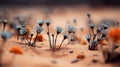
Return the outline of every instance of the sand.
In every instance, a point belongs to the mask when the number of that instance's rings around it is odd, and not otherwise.
[[[88,50],[88,44],[84,45],[78,42],[75,42],[75,44],[69,44],[67,47],[66,44],[68,43],[67,39],[64,43],[62,47],[59,51],[54,51],[54,52],[49,49],[49,46],[47,36],[45,33],[46,31],[42,32],[43,36],[46,40],[43,42],[37,42],[37,46],[35,47],[31,47],[24,44],[25,43],[19,40],[18,42],[15,37],[13,37],[6,42],[4,46],[4,52],[2,60],[3,66],[4,67],[119,67],[119,64],[111,64],[113,63],[106,64],[105,65],[104,60],[102,52],[100,50],[96,51],[92,51]],[[86,24],[87,20],[86,13],[88,13],[88,12],[92,14],[92,17],[95,23],[99,23],[100,20],[105,18],[114,19],[120,21],[119,16],[120,18],[120,9],[116,8],[104,7],[96,9],[92,9],[88,7],[82,7],[80,6],[75,8],[75,6],[71,6],[73,7],[61,7],[55,8],[57,7],[52,7],[52,8],[54,11],[50,14],[52,21],[51,30],[52,28],[51,33],[55,33],[55,29],[54,28],[58,25],[64,28],[65,28],[67,24],[68,19],[70,23],[72,23],[72,19],[75,18],[76,18],[78,23],[77,24],[76,26],[78,30],[78,32],[76,32],[78,39],[79,37],[81,42],[82,38],[84,41],[84,38],[88,32],[87,33],[87,28]],[[25,8],[19,7],[20,9],[18,10],[14,8],[10,7],[12,8],[9,8],[8,16],[11,17],[15,16],[17,14],[26,15],[24,16],[30,15],[32,19],[31,19],[29,23],[31,24],[32,32],[35,32],[34,28],[37,26],[36,20],[43,18],[42,11],[43,7],[39,8],[38,7],[34,8]],[[22,55],[10,53],[9,51],[12,46],[18,46],[22,48],[23,52],[23,54]],[[71,63],[71,61],[76,59],[76,57],[80,54],[85,55],[85,58],[81,59],[79,59],[79,61],[75,63]],[[58,46],[62,39],[62,35],[60,35],[57,41],[57,44]],[[92,60],[95,59],[99,61],[97,63],[93,63]],[[82,32],[79,31],[79,28],[82,28],[80,27],[84,28],[84,31]],[[2,40],[1,39],[0,42],[0,46],[2,42]],[[73,53],[69,53],[72,49]],[[12,11],[16,11],[16,13],[15,13]]]

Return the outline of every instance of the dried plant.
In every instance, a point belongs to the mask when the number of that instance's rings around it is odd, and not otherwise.
[[[89,44],[89,45],[88,49],[91,50],[96,50],[98,45],[99,43],[100,45],[100,41],[104,40],[104,39],[107,35],[107,30],[108,26],[104,24],[103,24],[99,27],[96,28],[95,24],[92,22],[91,21],[90,16],[92,15],[88,14],[87,15],[89,19],[89,23],[90,33],[86,38]]]
[[[64,34],[63,40],[62,41],[59,47],[58,48],[59,51],[61,47],[65,39],[66,40],[68,38],[68,34]]]
[[[55,39],[55,46],[54,46],[56,49],[56,43],[58,35],[64,30],[60,27],[58,25],[56,28],[56,34],[57,32]]]
[[[19,40],[20,33],[20,29],[23,27],[21,25],[17,25],[16,27],[17,31],[17,40]]]
[[[51,40],[49,27],[51,23],[51,21],[49,20],[44,21],[46,22],[48,32],[47,33],[48,36],[50,49],[54,48],[52,46]]]
[[[43,27],[39,26],[37,26],[36,29],[36,33],[37,33],[35,38],[31,46],[35,47],[36,45],[36,41],[38,37],[38,33],[39,34],[43,31]]]

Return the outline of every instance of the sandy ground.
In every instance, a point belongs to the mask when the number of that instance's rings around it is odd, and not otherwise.
[[[63,45],[61,50],[59,51],[53,52],[49,50],[47,35],[43,33],[42,33],[46,41],[42,42],[37,42],[37,47],[31,47],[26,45],[22,42],[20,41],[16,41],[16,38],[13,38],[9,40],[5,43],[4,50],[3,59],[3,63],[4,67],[68,67],[66,66],[71,67],[119,67],[118,64],[106,64],[104,63],[104,59],[102,54],[100,50],[98,51],[89,51],[88,49],[88,45],[83,45],[79,43],[71,44],[69,44],[66,48],[65,45],[68,41],[65,41],[64,45]],[[71,24],[73,18],[76,18],[78,23],[77,24],[76,26],[78,30],[82,27],[84,28],[84,31],[82,32],[76,32],[77,34],[80,38],[84,38],[87,32],[86,29],[87,28],[86,25],[87,20],[86,13],[91,13],[92,15],[92,17],[95,23],[99,23],[99,21],[105,18],[110,19],[112,19],[120,21],[120,9],[118,8],[108,7],[92,9],[89,7],[83,7],[79,6],[79,7],[74,6],[70,7],[66,6],[67,7],[51,7],[53,10],[50,15],[51,19],[52,19],[52,23],[51,27],[52,29],[51,33],[55,33],[54,28],[55,27],[58,25],[64,28],[65,28],[67,24],[66,22],[69,21]],[[15,8],[8,8],[8,18],[13,17],[20,14],[21,15],[27,16],[30,15],[32,19],[31,19],[29,23],[31,24],[31,28],[33,28],[36,26],[37,25],[36,20],[37,20],[44,17],[43,16],[42,12],[44,8],[43,7],[39,7],[25,8],[19,7],[19,9]],[[9,53],[9,51],[12,46],[18,46],[22,48],[24,52],[23,51],[23,55],[20,55]],[[85,55],[85,58],[76,63],[71,63],[72,60],[76,59],[77,54],[78,55],[81,54]],[[57,42],[58,45],[61,41],[62,36],[59,36],[59,38]],[[92,61],[93,59],[97,59],[98,61],[97,63],[93,63]],[[69,53],[70,49],[71,50],[75,51],[73,53]],[[0,42],[0,46],[2,42],[2,40],[1,39]],[[34,29],[32,29],[32,32],[35,32]],[[1,9],[0,11],[2,11]]]

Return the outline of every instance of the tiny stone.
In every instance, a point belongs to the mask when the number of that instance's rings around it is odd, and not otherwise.
[[[97,63],[99,61],[95,59],[92,60],[93,63]]]
[[[58,62],[55,60],[50,61],[54,64],[56,64]]]
[[[81,26],[80,31],[84,31],[84,28],[82,27]]]
[[[71,63],[75,63],[79,61],[78,59],[75,59],[71,61]]]
[[[84,59],[85,57],[85,55],[83,54],[78,54],[76,58],[79,59]]]
[[[69,53],[73,53],[75,51],[71,50],[70,49]]]

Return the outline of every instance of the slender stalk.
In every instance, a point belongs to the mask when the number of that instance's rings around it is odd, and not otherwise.
[[[65,39],[63,39],[58,49],[59,51]]]
[[[19,29],[17,35],[17,40],[19,40]]]
[[[48,32],[47,33],[49,41],[50,48],[52,49],[51,40],[50,34],[49,31],[49,26],[47,26]]]
[[[89,21],[90,24],[91,22],[91,21],[90,17],[88,17]]]
[[[54,46],[56,49],[56,43],[58,35],[58,33],[55,38],[55,46]]]
[[[54,34],[52,34],[53,40],[53,51],[55,48],[54,38]]]
[[[25,35],[23,35],[25,40],[26,40],[27,44],[30,42],[26,39]]]
[[[5,30],[6,24],[4,22],[3,27],[3,32]]]
[[[23,39],[22,42],[24,39],[26,46],[27,44],[27,43],[25,39],[24,35],[22,35]]]
[[[97,33],[93,35],[93,41],[95,39],[98,33]]]
[[[36,41],[38,37],[38,32],[33,42],[32,46],[35,46]]]

